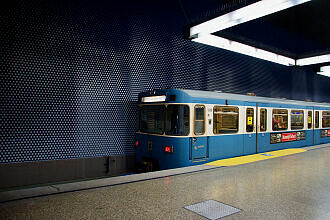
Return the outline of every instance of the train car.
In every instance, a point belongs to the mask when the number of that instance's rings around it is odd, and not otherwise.
[[[226,158],[289,148],[297,148],[326,143],[330,143],[330,104],[251,96],[217,92],[173,89],[165,89],[139,93],[139,123],[136,135],[136,163],[146,171],[167,169],[195,165]]]

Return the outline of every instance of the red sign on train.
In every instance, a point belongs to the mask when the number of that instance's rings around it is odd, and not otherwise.
[[[328,130],[328,136],[330,136],[330,130]]]
[[[295,141],[297,136],[297,134],[295,133],[282,133],[282,142],[293,141]]]

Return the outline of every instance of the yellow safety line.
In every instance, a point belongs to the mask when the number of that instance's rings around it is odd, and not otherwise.
[[[273,151],[262,153],[251,155],[237,157],[219,160],[208,163],[205,165],[220,166],[233,166],[248,163],[264,160],[283,156],[300,153],[307,151],[308,150],[303,149],[291,148],[289,149],[280,150],[276,151]]]

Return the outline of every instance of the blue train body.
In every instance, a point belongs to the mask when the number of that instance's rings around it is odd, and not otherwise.
[[[167,89],[140,93],[139,98],[139,126],[136,136],[136,162],[149,170],[168,169],[201,164],[207,162],[227,158],[289,148],[296,148],[326,143],[330,143],[330,104],[299,101],[213,92],[189,90]]]

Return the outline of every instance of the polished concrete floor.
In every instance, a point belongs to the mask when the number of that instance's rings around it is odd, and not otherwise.
[[[228,167],[169,177],[88,190],[60,194],[4,203],[0,204],[0,219],[129,219],[206,219],[197,214],[182,207],[208,200],[215,200],[238,208],[242,211],[223,219],[330,219],[330,147],[307,151],[303,153],[236,166]]]

